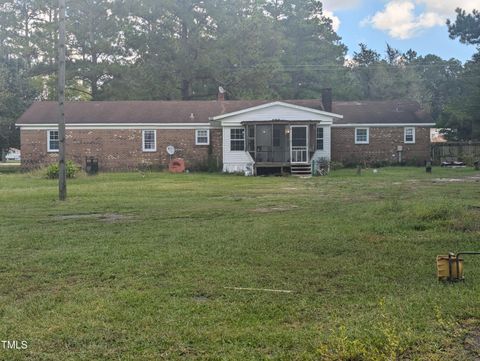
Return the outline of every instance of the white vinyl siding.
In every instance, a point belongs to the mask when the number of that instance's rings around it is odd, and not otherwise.
[[[143,130],[142,133],[142,148],[143,152],[155,152],[157,147],[156,140],[156,130]]]
[[[313,159],[318,161],[319,160],[330,160],[331,158],[331,126],[322,126],[323,130],[323,149],[317,149],[314,154],[312,158]],[[318,142],[319,138],[317,138],[317,145],[318,147]]]
[[[355,144],[369,144],[369,128],[355,128]]]
[[[195,132],[195,144],[198,145],[209,145],[210,143],[210,133],[209,129],[197,129]]]
[[[414,144],[415,142],[415,128],[413,127],[405,127],[404,130],[404,143],[407,144]]]
[[[59,131],[57,130],[48,130],[47,133],[47,148],[48,152],[58,152],[59,150]]]
[[[254,161],[250,154],[246,151],[231,151],[231,130],[237,128],[227,127],[223,127],[223,164],[224,162],[223,170],[224,172],[233,173],[239,172],[242,173],[246,173],[253,170]]]

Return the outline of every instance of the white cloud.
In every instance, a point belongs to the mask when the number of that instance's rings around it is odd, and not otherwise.
[[[470,12],[474,9],[480,9],[480,0],[416,0],[416,4],[425,5],[427,11],[435,12],[436,13],[448,17],[454,15],[454,10],[458,7]]]
[[[350,9],[354,8],[360,5],[362,0],[326,0],[322,2],[323,4],[323,15],[331,19],[332,21],[332,26],[335,32],[339,30],[341,23],[340,18],[333,13],[336,11]]]
[[[323,14],[324,16],[332,20],[332,26],[335,32],[340,28],[341,21],[340,20],[337,16],[335,16],[333,12],[325,10],[324,9]]]
[[[363,20],[362,25],[370,25],[374,28],[387,32],[392,38],[405,39],[411,38],[417,35],[423,30],[437,26],[445,26],[447,18],[453,18],[457,7],[470,11],[476,8],[480,8],[480,0],[391,0],[385,6],[383,10],[376,12],[373,16]]]

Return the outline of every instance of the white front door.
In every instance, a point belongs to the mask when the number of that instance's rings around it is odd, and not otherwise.
[[[305,163],[309,163],[308,150],[308,125],[292,125],[290,133],[291,155],[291,164]]]

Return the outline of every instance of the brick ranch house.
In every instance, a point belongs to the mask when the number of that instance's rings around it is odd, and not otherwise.
[[[86,156],[98,158],[100,170],[130,170],[148,167],[157,168],[167,167],[172,157],[167,151],[167,146],[172,146],[177,150],[173,157],[185,159],[187,169],[203,169],[208,161],[216,163],[224,172],[240,172],[251,175],[271,167],[291,172],[298,167],[310,167],[312,160],[324,160],[348,163],[394,163],[402,161],[421,164],[430,157],[430,129],[435,125],[430,117],[416,102],[400,101],[331,102],[331,93],[326,92],[321,100],[256,101],[226,101],[221,93],[216,101],[140,101],[66,102],[66,136],[67,158],[85,167]],[[24,169],[35,168],[56,162],[59,144],[56,122],[58,111],[56,102],[36,102],[16,122],[21,132],[22,165]]]

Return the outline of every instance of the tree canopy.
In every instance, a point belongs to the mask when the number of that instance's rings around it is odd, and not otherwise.
[[[27,64],[21,60],[6,60],[0,58],[0,150],[7,150],[12,147],[19,147],[19,135],[15,128],[15,120],[26,108],[37,95],[37,92],[25,75]]]
[[[369,48],[367,44],[360,44],[352,59],[347,58],[347,48],[333,28],[331,20],[325,16],[321,2],[317,0],[84,0],[67,2],[67,97],[72,100],[129,100],[214,99],[219,86],[226,88],[228,99],[320,98],[322,88],[333,88],[337,100],[356,100],[411,99],[421,102],[443,126],[465,130],[455,133],[463,139],[478,137],[475,125],[469,128],[465,124],[476,124],[475,115],[478,111],[479,54],[465,65],[454,59],[445,60],[433,55],[419,56],[413,48],[404,52],[387,44],[383,55]],[[56,99],[57,19],[57,0],[0,0],[0,74],[9,78],[8,96],[2,93],[2,104],[9,104],[8,116],[2,114],[3,120],[16,118],[33,99],[42,100]],[[456,20],[447,22],[450,36],[462,42],[480,46],[480,16],[478,11],[468,14],[458,8]],[[11,66],[18,66],[22,69],[12,79]],[[12,95],[18,104],[11,104]]]
[[[457,15],[455,22],[449,20],[447,23],[451,39],[459,38],[462,43],[473,45],[477,46],[477,53],[473,56],[472,60],[466,63],[458,79],[450,84],[454,91],[449,98],[440,117],[440,124],[446,128],[447,134],[450,139],[463,141],[467,140],[480,140],[480,11],[474,10],[470,15],[460,9],[456,9]]]
[[[456,10],[457,16],[455,21],[448,20],[447,23],[449,31],[450,36],[452,39],[459,38],[462,43],[467,44],[474,44],[480,46],[480,11],[475,10],[470,14],[466,13],[463,9],[457,8]]]

